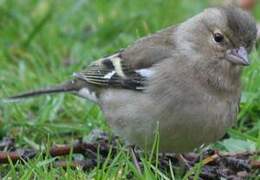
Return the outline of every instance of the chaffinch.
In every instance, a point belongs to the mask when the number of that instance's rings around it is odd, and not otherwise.
[[[240,81],[242,67],[250,64],[248,56],[253,46],[257,33],[255,21],[247,12],[235,7],[216,7],[207,9],[177,26],[171,26],[156,33],[140,39],[128,47],[110,56],[98,60],[89,65],[86,69],[78,73],[74,73],[74,79],[56,87],[22,94],[8,98],[11,100],[51,93],[66,92],[72,93],[95,102],[100,106],[109,124],[116,134],[124,138],[128,143],[137,145],[145,149],[150,149],[154,141],[154,133],[158,130],[160,139],[159,144],[159,152],[188,152],[201,145],[213,142],[221,138],[236,118],[241,94]]]

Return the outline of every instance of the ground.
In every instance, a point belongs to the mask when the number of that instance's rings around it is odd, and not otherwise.
[[[160,0],[98,0],[94,1],[86,0],[41,1],[33,0],[0,0],[0,97],[16,94],[25,90],[48,86],[71,78],[72,73],[80,70],[94,60],[118,51],[141,37],[173,24],[176,24],[197,13],[210,5],[207,0],[197,0],[192,2],[187,0],[164,1]],[[81,137],[87,137],[91,130],[97,128],[111,132],[99,108],[93,104],[69,94],[41,97],[13,104],[0,105],[0,139],[7,136],[15,139],[18,147],[23,148],[33,148],[40,151],[54,144],[69,144]],[[50,164],[57,159],[40,155],[36,158],[24,164],[18,163],[0,166],[0,176],[5,177],[29,179],[34,177],[48,179],[63,177],[68,179],[77,177],[79,179],[92,178],[99,179],[116,178],[125,179],[130,171],[134,172],[134,176],[139,178],[154,179],[158,178],[162,179],[173,178],[173,173],[169,173],[158,170],[150,170],[152,165],[149,160],[144,159],[146,169],[142,175],[138,173],[128,153],[121,152],[112,163],[86,172],[80,169],[73,170],[69,168],[65,170],[61,168],[50,168]],[[252,65],[245,69],[243,76],[243,91],[239,116],[233,128],[229,130],[226,138],[210,146],[223,152],[253,151],[260,150],[260,107],[258,102],[260,98],[260,74],[259,47],[251,55]],[[253,14],[260,21],[260,4],[255,7]],[[174,174],[177,179],[186,175]],[[73,155],[69,155],[66,160],[70,161]]]

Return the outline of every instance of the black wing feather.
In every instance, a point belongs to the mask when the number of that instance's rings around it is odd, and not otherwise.
[[[118,53],[111,56],[97,61],[92,64],[84,71],[75,74],[75,78],[77,78],[86,81],[91,84],[100,86],[109,87],[107,86],[113,87],[129,89],[135,90],[139,91],[144,89],[145,81],[146,79],[139,74],[124,63],[124,60],[121,58],[120,53]],[[118,67],[114,67],[119,64],[117,62],[117,64],[113,61],[118,60],[120,61],[120,67]],[[120,68],[121,72],[121,73],[117,71]],[[123,72],[124,76],[121,76]]]

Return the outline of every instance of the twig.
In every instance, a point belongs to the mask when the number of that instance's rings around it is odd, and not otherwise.
[[[254,160],[253,159],[250,163],[251,167],[254,169],[260,169],[260,161]]]
[[[222,159],[223,161],[226,166],[231,168],[232,169],[242,171],[247,170],[245,171],[249,172],[251,168],[250,165],[249,160],[244,160],[238,159],[234,157],[222,157]]]
[[[72,153],[79,153],[84,155],[85,156],[86,156],[92,153],[92,155],[98,151],[98,147],[99,148],[101,149],[99,150],[102,156],[106,156],[110,147],[106,146],[101,146],[98,144],[93,144],[78,142],[80,143],[76,143],[74,146],[64,145],[56,146],[50,149],[49,152],[45,152],[44,155],[47,153],[48,153],[53,157],[60,156],[69,155],[72,150]],[[34,158],[36,155],[37,154],[35,150],[31,149],[32,150],[23,150],[19,151],[9,152],[0,151],[0,164],[10,163],[9,162],[10,159],[13,162],[15,162],[19,160],[26,160]]]
[[[17,150],[19,151],[11,152],[0,152],[0,164],[10,163],[9,162],[10,159],[13,162],[17,162],[19,160],[26,160],[34,158],[36,155],[36,151],[32,150]]]
[[[21,155],[19,153],[15,152],[0,152],[0,163],[2,164],[9,163],[9,159],[13,162],[15,162],[19,160],[21,160]]]

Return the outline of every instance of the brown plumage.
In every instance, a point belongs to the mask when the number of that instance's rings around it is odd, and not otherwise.
[[[250,64],[247,55],[251,50],[256,37],[256,24],[249,14],[237,8],[231,7],[220,7],[208,9],[175,27],[170,27],[137,41],[132,45],[113,55],[99,60],[93,63],[85,70],[74,75],[74,80],[56,89],[47,90],[46,93],[55,92],[71,92],[96,102],[100,105],[108,121],[114,132],[126,139],[129,143],[138,145],[143,148],[150,148],[153,143],[155,130],[159,129],[160,139],[160,152],[183,152],[190,151],[196,147],[215,141],[223,136],[227,128],[231,127],[232,123],[236,118],[240,96],[240,78],[242,67]],[[11,97],[12,99],[21,98],[44,93],[44,91],[30,93]]]

